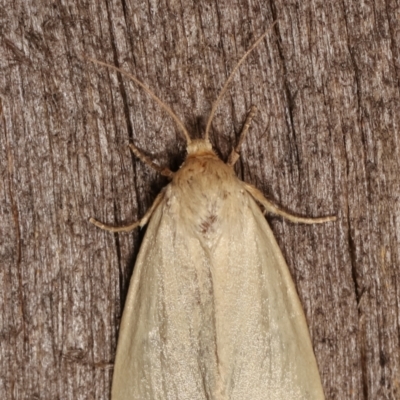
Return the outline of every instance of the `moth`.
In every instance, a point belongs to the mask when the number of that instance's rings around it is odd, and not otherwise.
[[[279,215],[297,223],[322,223],[336,220],[334,216],[311,219],[295,216],[281,210],[264,197],[260,191],[236,176],[233,167],[239,156],[240,146],[247,133],[256,109],[252,108],[246,120],[238,143],[225,163],[216,155],[209,140],[210,127],[215,111],[233,76],[248,55],[266,37],[267,30],[244,55],[231,73],[212,108],[203,139],[193,140],[175,113],[138,79],[125,71],[93,59],[95,63],[111,68],[129,77],[141,87],[170,114],[180,128],[187,143],[187,157],[177,172],[158,166],[133,145],[129,145],[137,157],[171,179],[142,218],[129,226],[111,227],[91,218],[91,222],[100,228],[113,232],[129,231],[139,226],[148,225],[135,265],[124,309],[119,335],[112,387],[112,400],[322,400],[324,395],[304,313],[288,268],[271,230],[263,215],[263,211]]]

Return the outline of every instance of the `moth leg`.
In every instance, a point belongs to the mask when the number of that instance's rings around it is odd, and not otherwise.
[[[263,205],[266,211],[273,214],[279,215],[293,222],[298,223],[312,224],[328,222],[336,220],[336,216],[331,216],[315,218],[311,218],[299,217],[288,213],[280,209],[275,205],[265,198],[263,194],[257,189],[251,185],[244,183],[244,187],[253,198],[258,202]]]
[[[112,226],[104,224],[100,222],[93,218],[89,218],[89,222],[102,229],[112,232],[129,232],[139,226],[142,227],[147,224],[152,214],[158,205],[160,204],[164,197],[164,190],[158,194],[158,195],[150,208],[140,220],[128,225],[119,227]]]
[[[231,152],[228,159],[227,165],[231,166],[233,167],[235,163],[236,163],[240,156],[239,151],[240,153],[240,148],[248,132],[251,123],[257,111],[257,107],[253,105],[251,108],[249,113],[246,119],[244,126],[240,135],[239,140],[236,146]]]
[[[173,177],[174,173],[168,168],[167,167],[163,168],[154,163],[153,162],[150,158],[140,151],[135,145],[131,144],[129,144],[129,146],[131,150],[137,158],[139,158],[143,163],[148,165],[155,170],[160,173],[160,174],[169,178]]]

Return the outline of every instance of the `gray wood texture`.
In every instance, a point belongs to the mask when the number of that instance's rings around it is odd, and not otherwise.
[[[323,0],[271,1],[92,1],[0,0],[0,391],[2,399],[109,399],[111,380],[119,323],[130,278],[143,233],[113,234],[102,231],[87,223],[90,216],[115,225],[129,222],[142,216],[167,181],[131,155],[126,145],[131,141],[161,165],[177,169],[185,156],[185,143],[171,118],[132,82],[118,74],[82,60],[84,54],[123,68],[142,80],[177,113],[194,137],[201,137],[213,101],[239,58],[277,18],[279,22],[241,68],[220,106],[213,123],[211,141],[225,160],[236,141],[251,104],[260,109],[243,146],[236,173],[286,210],[309,217],[336,214],[338,222],[312,226],[292,224],[276,217],[268,218],[288,264],[304,306],[327,400],[400,399],[400,238],[399,50],[400,42],[400,3],[392,0],[327,2]]]

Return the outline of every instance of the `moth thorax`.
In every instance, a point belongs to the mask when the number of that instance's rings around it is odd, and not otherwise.
[[[204,139],[193,139],[187,146],[187,154],[189,155],[201,153],[214,153],[212,149],[212,145],[211,144],[208,140]]]

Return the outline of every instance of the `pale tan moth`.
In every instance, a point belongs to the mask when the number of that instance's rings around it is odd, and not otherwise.
[[[148,224],[132,276],[121,323],[112,386],[112,400],[323,400],[324,395],[304,313],[288,268],[262,210],[282,216],[293,222],[310,224],[334,221],[336,217],[302,218],[284,212],[267,200],[258,189],[236,178],[233,167],[239,156],[239,148],[248,130],[256,109],[252,108],[246,120],[237,146],[232,151],[226,164],[212,150],[209,133],[214,113],[234,74],[249,54],[265,38],[266,31],[242,57],[230,75],[213,106],[207,123],[204,139],[193,140],[175,113],[141,82],[133,76],[113,66],[91,59],[95,63],[109,67],[129,77],[141,87],[170,114],[182,131],[187,143],[187,158],[177,172],[157,166],[133,145],[129,146],[137,157],[171,179],[141,220],[125,227],[112,227],[90,219],[97,226],[112,232],[128,231]]]

